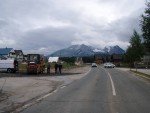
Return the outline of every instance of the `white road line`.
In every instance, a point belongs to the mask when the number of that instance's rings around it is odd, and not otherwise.
[[[65,88],[67,86],[62,86],[61,89]]]
[[[26,104],[12,112],[10,113],[17,113],[23,110],[24,109],[29,108],[27,107],[31,106],[44,99],[56,92],[58,91],[56,90],[55,90],[52,92],[47,94],[40,98],[39,98],[36,100],[30,103]]]
[[[114,83],[111,76],[109,72],[107,70],[111,83],[113,94],[113,96],[116,96],[116,91],[115,90]]]
[[[46,98],[52,94],[54,93],[49,93],[40,98],[36,100],[37,102],[42,100]]]
[[[58,91],[56,90],[52,91],[55,93]]]
[[[104,70],[107,72],[111,82],[112,90],[113,96],[116,96],[116,91],[114,85],[114,83],[110,74],[107,70],[102,68]]]

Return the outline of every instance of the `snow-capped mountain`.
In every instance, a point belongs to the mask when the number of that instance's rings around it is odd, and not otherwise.
[[[66,57],[81,56],[90,56],[94,55],[93,49],[95,49],[93,47],[84,45],[84,44],[80,45],[73,45],[67,48],[60,50],[57,51],[51,54],[50,56],[57,56]]]
[[[105,47],[104,49],[96,48],[82,44],[83,45],[73,45],[67,48],[59,50],[55,52],[50,55],[48,55],[48,57],[51,56],[67,57],[75,57],[80,56],[78,57],[87,56],[93,56],[95,54],[114,54],[112,53],[117,54],[123,54],[126,52],[118,46],[113,46]]]
[[[124,50],[117,45],[115,46],[106,46],[103,50],[107,53],[111,55],[112,54],[124,54],[126,52]]]

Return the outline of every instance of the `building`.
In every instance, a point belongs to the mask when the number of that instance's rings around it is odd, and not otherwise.
[[[27,62],[27,54],[24,54],[23,57],[23,61],[26,62]]]
[[[9,48],[5,47],[7,48],[0,48],[0,59],[5,59],[12,58],[18,60],[20,62],[24,61],[23,60],[23,54],[22,50],[14,50],[13,48]]]
[[[0,55],[2,59],[13,58],[15,57],[15,53],[13,49],[14,48],[9,48],[5,47],[7,48],[0,48]]]
[[[150,65],[150,53],[146,53],[143,57],[143,61],[147,68],[148,67],[149,69]]]
[[[122,56],[124,55],[120,54],[112,54],[111,56],[111,60],[116,66],[120,66],[120,65],[122,61]]]
[[[0,56],[0,60],[6,60],[7,58],[1,55]]]
[[[83,62],[82,57],[77,57],[75,63],[77,65],[83,65]]]
[[[111,62],[111,55],[107,54],[95,54],[94,58],[95,56],[95,62],[99,64],[106,62]]]
[[[100,54],[96,54],[98,55],[95,55],[95,62],[98,64],[100,64],[104,62],[104,57],[103,59],[104,55]]]
[[[111,54],[113,55],[105,54],[95,54],[95,62],[99,64],[106,62],[112,62],[116,65],[119,66],[122,61],[122,54]]]
[[[22,62],[23,62],[24,58],[24,54],[23,54],[22,50],[14,50],[16,57],[17,61]]]

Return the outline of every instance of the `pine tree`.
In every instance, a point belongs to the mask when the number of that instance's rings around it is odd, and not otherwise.
[[[149,51],[150,53],[150,2],[147,3],[147,8],[145,10],[144,15],[143,13],[141,23],[142,28],[141,31],[142,29],[142,34],[144,41],[144,45],[148,53]]]
[[[132,37],[131,35],[130,43],[129,41],[130,45],[127,49],[126,54],[126,59],[129,63],[130,61],[130,63],[132,66],[135,61],[140,61],[142,56],[143,56],[144,52],[143,45],[141,41],[140,36],[136,31],[134,31]]]

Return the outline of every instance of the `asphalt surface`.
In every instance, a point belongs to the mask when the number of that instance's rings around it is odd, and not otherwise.
[[[79,80],[74,82],[73,83],[54,92],[49,96],[40,102],[33,105],[21,112],[23,113],[150,113],[150,83],[149,83],[138,78],[134,76],[129,73],[119,70],[115,69],[106,69],[99,67],[97,68],[92,68],[90,72],[86,76]]]

